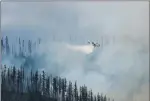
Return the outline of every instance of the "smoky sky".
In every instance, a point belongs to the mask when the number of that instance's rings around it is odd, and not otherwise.
[[[2,10],[1,20],[2,36],[9,36],[11,39],[11,41],[16,40],[16,37],[20,37],[23,39],[29,39],[36,40],[37,38],[41,38],[43,43],[38,50],[39,54],[45,54],[44,60],[45,66],[41,68],[50,73],[56,73],[61,76],[73,81],[77,80],[79,85],[85,84],[95,92],[102,92],[115,99],[115,101],[149,101],[148,99],[149,71],[149,62],[148,64],[149,56],[149,42],[148,44],[149,36],[149,6],[148,2],[144,1],[129,2],[125,1],[120,2],[116,1],[112,2],[87,2],[83,1],[77,2],[68,2],[62,1],[64,2],[2,2],[1,8]],[[93,49],[90,45],[89,48],[82,48],[88,46],[87,41],[99,42],[101,44],[101,48],[97,48]],[[90,54],[85,53],[81,50],[92,51]]]

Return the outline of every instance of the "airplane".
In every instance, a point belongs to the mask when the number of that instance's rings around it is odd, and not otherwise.
[[[88,43],[93,45],[95,49],[95,47],[100,47],[100,44],[92,42],[88,42]]]

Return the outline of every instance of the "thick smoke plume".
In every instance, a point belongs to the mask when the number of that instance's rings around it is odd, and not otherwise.
[[[16,12],[13,19],[19,13],[20,18],[15,20],[14,22],[20,21],[20,23],[14,23],[17,28],[22,22],[24,26],[29,26],[29,23],[23,22],[29,19],[32,21],[31,28],[33,27],[32,32],[36,33],[35,36],[41,36],[42,39],[45,40],[40,46],[37,51],[35,57],[35,68],[40,70],[44,70],[55,75],[59,75],[73,81],[77,80],[79,85],[85,84],[95,92],[99,91],[110,96],[116,100],[114,101],[149,101],[148,97],[149,83],[149,44],[149,26],[148,22],[149,17],[148,2],[108,2],[110,3],[102,2],[82,2],[78,3],[78,2],[74,4],[70,3],[63,3],[37,4],[26,4],[21,6],[17,4],[12,6],[15,12],[16,7],[21,8],[24,6],[28,6],[28,8],[24,7],[28,10],[34,6],[37,10],[34,9],[33,17],[37,19],[30,19],[32,14],[25,13],[30,16],[23,17],[21,12]],[[102,46],[99,48],[94,48],[87,44],[86,44],[89,40],[99,42]],[[10,27],[8,23],[2,22],[4,31],[8,28],[9,29]],[[52,39],[58,39],[59,41],[55,40],[55,41],[50,40],[53,35],[48,33],[55,33],[56,37]],[[68,35],[73,37],[72,41],[68,41]],[[33,31],[36,27],[36,29],[40,28],[40,31]],[[46,15],[48,11],[51,12],[50,15]],[[6,20],[6,18],[2,17],[2,21]],[[106,36],[102,40],[101,36]],[[13,34],[16,35],[22,35],[20,34]],[[22,36],[26,36],[24,33]],[[43,15],[41,16],[41,11]],[[49,21],[50,23],[46,23]]]

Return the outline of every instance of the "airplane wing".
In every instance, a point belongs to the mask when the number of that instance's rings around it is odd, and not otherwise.
[[[96,45],[94,44],[96,43],[92,42],[93,45]]]
[[[88,43],[93,45],[95,49],[95,47],[100,47],[100,44],[92,42],[87,41],[89,42]]]
[[[96,45],[99,45],[99,43],[96,43]]]

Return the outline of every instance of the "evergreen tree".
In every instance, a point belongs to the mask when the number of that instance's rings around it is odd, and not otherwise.
[[[37,94],[38,90],[38,86],[39,88],[38,83],[38,78],[39,80],[38,75],[38,71],[35,72],[34,81],[35,91]]]
[[[49,93],[50,87],[50,77],[48,76],[46,80],[46,96],[49,97],[50,97],[50,91]]]
[[[100,98],[99,92],[97,96],[97,101],[101,101],[101,96]]]
[[[42,92],[42,78],[41,74],[39,74],[39,78],[38,87],[38,91],[41,92]]]
[[[28,43],[28,51],[31,56],[32,51],[32,47],[31,40],[29,40]]]
[[[90,101],[93,101],[93,93],[91,89],[90,94]]]
[[[104,98],[102,93],[100,96],[101,101],[104,101]]]
[[[10,51],[8,38],[6,35],[6,43],[5,41],[6,47],[5,45],[6,49],[6,54],[9,55]]]
[[[90,97],[91,93],[92,92],[88,91],[87,100],[87,101],[91,101],[91,95]]]
[[[19,54],[20,56],[22,52],[21,49],[21,41],[19,36]]]
[[[67,83],[66,79],[62,79],[62,101],[65,101],[65,93],[66,91]]]
[[[2,82],[3,82],[1,86],[2,90],[5,91],[6,89],[6,66],[5,64],[1,75],[2,77]]]
[[[58,82],[57,77],[54,77],[53,80],[53,91],[55,98],[57,97],[58,89]]]
[[[59,76],[59,81],[58,86],[59,90],[59,94],[61,94],[62,86],[62,81],[60,77]]]
[[[10,75],[10,68],[8,68],[7,73],[7,89],[10,90],[11,90],[11,86]]]
[[[25,49],[25,45],[23,44],[25,44],[23,39],[22,44],[22,55],[24,56]]]
[[[45,72],[43,70],[42,77],[42,94],[45,95],[46,95],[45,92],[46,94],[45,87]]]
[[[4,45],[3,38],[1,40],[1,51],[3,54],[4,49]]]
[[[52,83],[53,85],[52,81],[53,83],[53,78],[51,74],[50,76],[50,96],[53,97],[53,88]]]
[[[74,85],[75,86],[72,86],[72,82],[70,80],[67,86],[67,82],[66,78],[63,79],[59,77],[52,77],[52,75],[46,75],[46,74],[43,70],[42,74],[37,71],[33,72],[32,69],[29,76],[27,75],[25,80],[24,73],[24,69],[21,65],[21,68],[17,69],[14,65],[12,68],[6,68],[6,65],[4,65],[3,67],[2,65],[2,70],[1,74],[2,82],[1,87],[2,85],[2,100],[5,101],[10,101],[11,98],[11,101],[110,101],[110,99],[105,96],[104,96],[101,94],[100,96],[99,93],[96,95],[93,94],[92,90],[88,91],[87,87],[85,85],[80,87],[80,89],[78,93],[77,85],[76,81]],[[60,95],[62,99],[62,100],[59,99]],[[24,90],[23,88],[24,86]],[[79,93],[79,95],[77,94]],[[63,93],[60,93],[61,92]],[[18,96],[15,96],[16,95]],[[52,96],[53,95],[55,96]]]
[[[97,101],[97,99],[95,95],[94,97],[94,101]]]
[[[30,81],[31,89],[33,89],[33,72],[31,68],[30,77]]]
[[[106,94],[103,99],[103,101],[107,101],[107,99]]]
[[[72,84],[69,80],[68,90],[67,95],[69,101],[72,101],[72,95],[73,97],[72,90]]]
[[[24,91],[24,82],[25,84],[24,80],[25,78],[24,71],[24,67],[21,66],[21,73],[20,71],[21,75],[21,85],[20,86],[21,88],[20,89],[22,94]]]
[[[75,80],[74,91],[74,95],[75,101],[78,101],[78,90],[76,81]]]
[[[79,101],[83,101],[82,98],[82,87],[80,87],[80,90]]]
[[[12,82],[12,86],[13,88],[12,87],[13,91],[14,91],[16,87],[16,68],[17,67],[13,66],[12,75],[11,74]]]
[[[82,88],[82,99],[83,101],[87,101],[87,87],[84,85]]]
[[[19,69],[17,72],[17,91],[19,94],[20,90],[20,81],[21,77]]]

